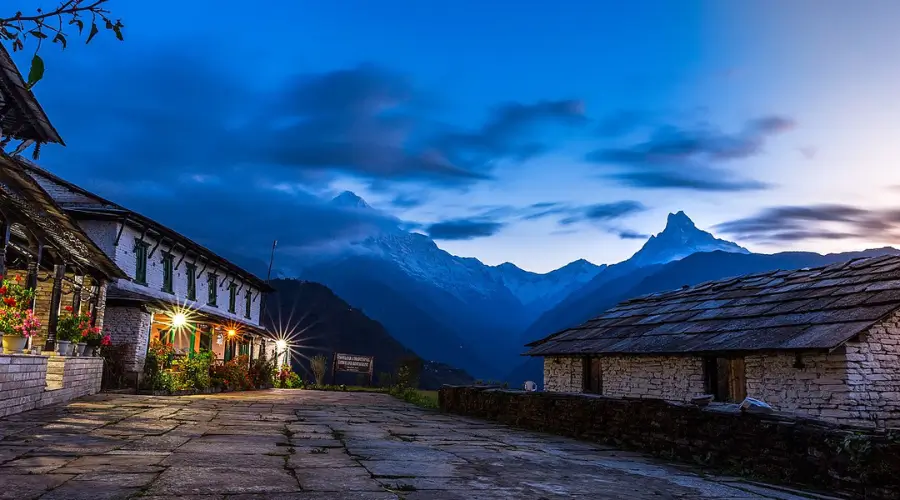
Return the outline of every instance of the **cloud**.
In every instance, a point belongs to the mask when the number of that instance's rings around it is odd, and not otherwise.
[[[468,219],[453,219],[429,225],[426,229],[427,234],[433,239],[438,240],[469,240],[492,236],[501,230],[505,225],[504,223],[490,220]]]
[[[319,197],[335,180],[349,176],[382,188],[379,192],[393,194],[393,207],[411,208],[427,201],[414,191],[464,187],[490,179],[495,162],[521,160],[553,147],[557,140],[540,134],[548,124],[578,125],[584,114],[578,101],[545,101],[534,103],[507,103],[489,111],[483,122],[468,129],[443,125],[428,102],[429,94],[403,74],[368,64],[259,84],[215,50],[197,43],[169,47],[133,47],[141,57],[117,58],[59,58],[55,72],[69,77],[44,79],[38,90],[43,105],[66,140],[68,148],[45,148],[42,164],[59,175],[172,226],[215,249],[226,247],[265,255],[274,237],[279,239],[279,254],[333,246],[362,238],[388,227],[418,227],[373,211],[356,211],[334,206]],[[436,234],[448,234],[446,226],[437,225]],[[488,224],[481,227],[482,233],[499,226]]]
[[[794,122],[788,118],[777,116],[767,116],[748,121],[739,132],[730,134],[706,127],[688,128],[669,126],[660,127],[646,140],[627,147],[602,148],[589,152],[586,156],[587,161],[613,168],[606,176],[628,186],[652,189],[670,188],[703,191],[739,191],[765,189],[767,185],[758,181],[742,179],[720,166],[725,163],[748,158],[762,154],[767,140],[794,127]]]
[[[617,236],[621,239],[633,239],[642,240],[649,239],[650,235],[642,233],[637,232],[632,230],[620,230],[616,232]]]
[[[870,209],[838,204],[821,204],[805,206],[784,206],[767,208],[753,216],[725,222],[713,227],[716,231],[742,240],[769,243],[791,242],[809,240],[829,240],[862,239],[885,241],[900,241],[900,210],[892,209]]]
[[[579,207],[569,207],[569,215],[563,218],[558,222],[562,225],[569,225],[581,222],[606,222],[646,210],[645,206],[639,202],[630,200],[616,202],[603,204],[597,204]]]
[[[798,152],[802,155],[804,159],[809,160],[814,160],[818,153],[818,148],[811,146],[798,147]]]

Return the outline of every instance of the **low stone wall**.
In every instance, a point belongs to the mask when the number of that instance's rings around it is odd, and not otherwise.
[[[95,357],[72,357],[21,355],[0,355],[0,417],[71,400],[75,398],[99,392],[102,378],[103,358]]]
[[[848,493],[870,499],[900,499],[900,429],[878,430],[850,427],[784,414],[756,414],[725,411],[719,405],[703,409],[690,405],[651,399],[616,398],[578,394],[537,393],[468,387],[445,387],[439,391],[440,409],[451,413],[483,418],[531,430],[548,432],[612,445],[625,449],[640,451],[667,459],[693,463],[734,474],[746,475],[772,481]]]

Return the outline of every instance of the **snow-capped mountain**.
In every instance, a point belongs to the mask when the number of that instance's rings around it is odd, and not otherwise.
[[[642,267],[655,264],[662,264],[681,259],[695,253],[704,252],[721,251],[746,254],[750,252],[746,249],[732,242],[720,239],[705,231],[698,229],[693,222],[683,211],[668,215],[666,227],[661,233],[650,237],[640,250],[633,255],[628,261],[633,267]]]
[[[494,277],[502,283],[524,305],[534,310],[545,310],[560,302],[573,291],[579,288],[605,269],[606,265],[596,265],[584,259],[580,259],[565,266],[545,274],[539,274],[523,270],[511,263],[505,263],[489,268]]]

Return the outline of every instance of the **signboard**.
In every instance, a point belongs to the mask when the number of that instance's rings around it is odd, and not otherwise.
[[[368,374],[371,385],[374,366],[374,357],[342,353],[334,353],[332,376],[332,380],[335,372],[344,372]]]

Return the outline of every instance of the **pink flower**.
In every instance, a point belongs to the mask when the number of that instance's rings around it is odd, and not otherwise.
[[[103,346],[107,346],[111,345],[111,339],[109,335],[105,335],[101,341],[101,345]]]
[[[64,308],[65,311],[69,312],[73,312],[74,310],[74,308],[70,305],[66,305]]]

